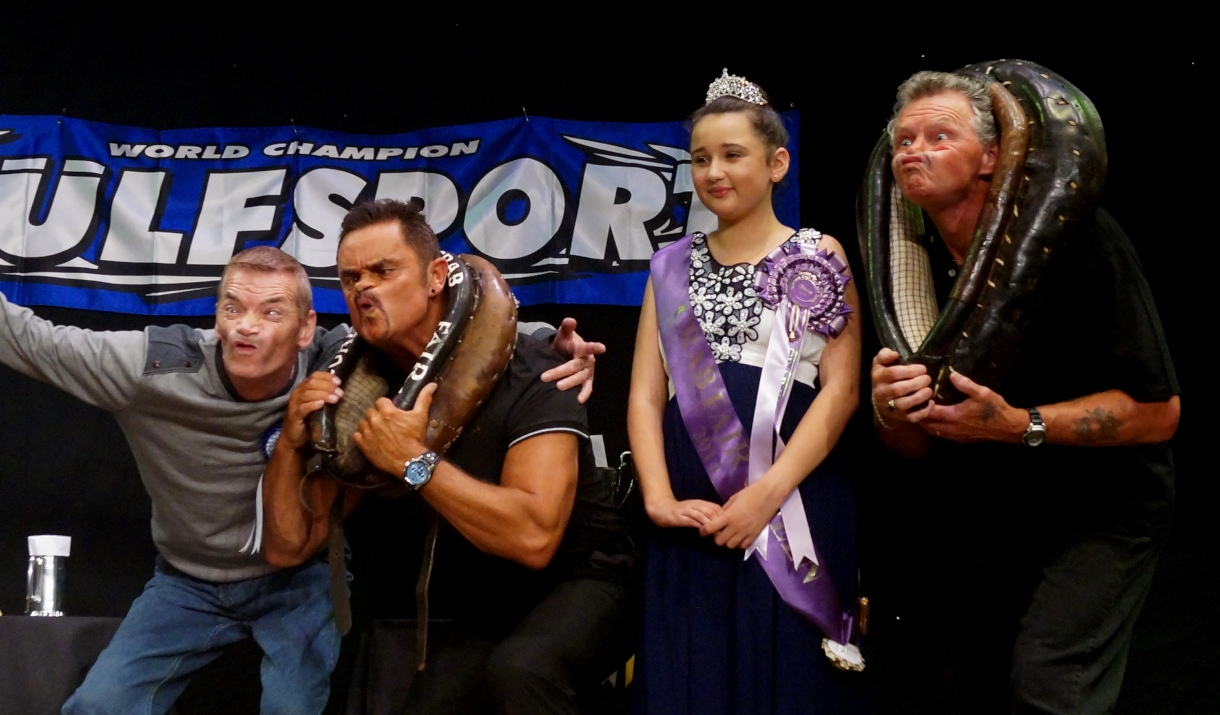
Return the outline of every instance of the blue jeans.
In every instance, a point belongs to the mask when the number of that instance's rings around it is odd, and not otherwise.
[[[65,715],[104,713],[154,715],[166,713],[186,687],[192,674],[219,656],[223,647],[252,636],[263,650],[261,712],[303,715],[322,712],[329,698],[329,678],[338,658],[340,637],[335,627],[328,587],[328,567],[324,561],[312,561],[300,567],[278,571],[259,578],[229,583],[204,582],[160,565],[80,687],[62,708]]]

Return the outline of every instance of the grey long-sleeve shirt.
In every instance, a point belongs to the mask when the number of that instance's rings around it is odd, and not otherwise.
[[[256,550],[259,482],[266,463],[261,448],[266,434],[281,420],[291,388],[330,358],[347,331],[318,329],[312,345],[299,353],[293,383],[281,396],[258,402],[239,401],[226,386],[214,331],[183,326],[149,327],[142,331],[101,332],[51,324],[0,296],[0,362],[28,376],[49,383],[90,404],[113,413],[128,440],[142,481],[152,500],[152,537],[159,552],[175,567],[192,576],[214,582],[227,582],[261,576],[274,570]]]

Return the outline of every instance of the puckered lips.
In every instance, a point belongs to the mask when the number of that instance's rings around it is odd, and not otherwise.
[[[361,316],[366,316],[376,310],[380,310],[381,306],[380,302],[375,294],[367,291],[358,294],[355,300],[355,304]]]

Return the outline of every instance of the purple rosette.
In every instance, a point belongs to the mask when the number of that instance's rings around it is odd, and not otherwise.
[[[806,243],[795,241],[780,246],[766,258],[756,275],[755,288],[767,307],[778,310],[779,305],[786,296],[792,309],[788,313],[785,327],[790,340],[795,340],[803,325],[829,338],[837,337],[846,326],[846,316],[852,312],[845,299],[844,290],[851,277],[846,274],[848,266],[840,256],[827,250],[818,250]]]

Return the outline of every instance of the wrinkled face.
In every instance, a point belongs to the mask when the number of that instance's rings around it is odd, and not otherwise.
[[[748,115],[741,112],[705,115],[692,129],[691,147],[692,163],[691,168],[695,189],[704,205],[721,220],[731,223],[748,216],[761,206],[769,206],[773,184],[783,178],[787,170],[787,151],[780,147],[772,156],[754,128]]]
[[[340,281],[353,326],[363,338],[373,345],[389,350],[396,347],[411,349],[413,337],[424,334],[425,345],[432,329],[426,326],[429,296],[440,291],[441,281],[433,270],[426,271],[415,251],[404,242],[401,229],[397,222],[384,222],[353,231],[344,238],[338,250],[337,259]]]
[[[901,111],[894,128],[892,169],[895,180],[904,196],[926,210],[950,206],[963,200],[976,190],[981,177],[993,173],[997,151],[997,146],[983,147],[971,122],[974,110],[965,95],[953,90],[912,100]]]
[[[252,400],[266,399],[281,392],[293,377],[297,353],[311,343],[317,316],[312,311],[306,316],[301,316],[297,307],[294,278],[287,273],[258,271],[244,268],[233,268],[228,271],[217,302],[215,330],[220,344],[224,368],[234,388],[243,399]]]

